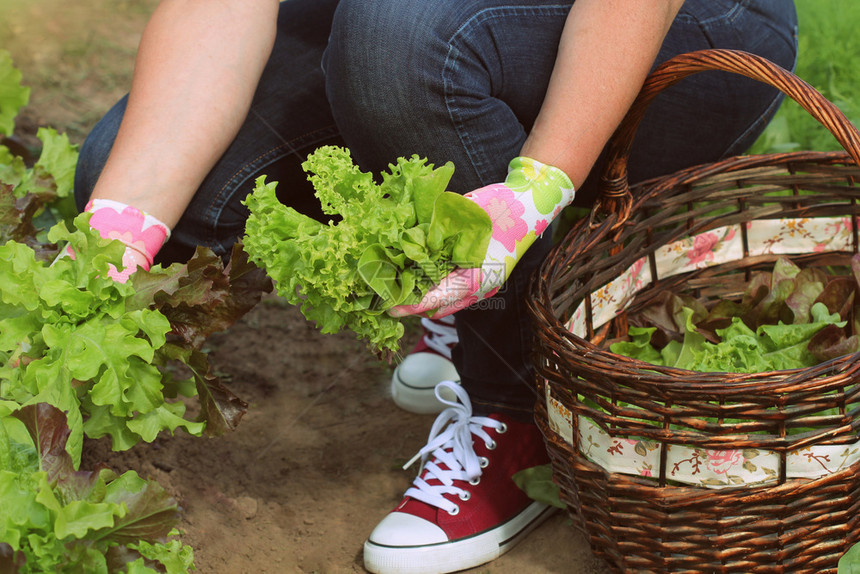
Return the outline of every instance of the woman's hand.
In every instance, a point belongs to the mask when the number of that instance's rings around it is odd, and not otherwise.
[[[154,217],[136,208],[117,201],[102,199],[94,199],[88,203],[85,212],[92,214],[89,223],[92,228],[98,231],[102,238],[118,240],[126,245],[123,257],[121,271],[111,264],[108,274],[109,277],[121,283],[125,283],[137,268],[149,269],[153,263],[154,257],[170,236],[170,230],[166,225]],[[75,258],[75,252],[68,246],[60,255]]]
[[[535,240],[574,198],[574,188],[566,174],[557,168],[526,157],[517,157],[510,162],[507,176],[504,183],[492,184],[468,193],[464,196],[476,203],[489,214],[493,227],[492,234],[483,263],[479,268],[457,268],[426,294],[418,304],[395,307],[389,312],[395,316],[433,312],[433,318],[446,316],[496,293],[510,275],[519,259]]]

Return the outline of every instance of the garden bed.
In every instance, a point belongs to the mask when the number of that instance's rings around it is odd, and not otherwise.
[[[323,336],[293,308],[271,294],[236,325],[206,341],[212,365],[234,393],[250,404],[237,430],[217,438],[195,438],[180,432],[118,454],[111,452],[108,440],[86,441],[82,469],[103,461],[117,471],[134,470],[144,477],[156,480],[177,499],[183,511],[180,526],[183,541],[194,548],[197,571],[211,573],[363,572],[361,553],[363,541],[378,521],[398,502],[415,473],[400,468],[424,443],[434,417],[414,415],[397,409],[387,394],[391,371],[350,334]],[[50,125],[80,144],[92,125],[128,87],[138,35],[157,0],[100,0],[74,5],[55,0],[34,0],[0,6],[0,48],[8,49],[32,89],[30,101],[17,120],[19,139],[26,145],[36,145],[36,127]],[[476,572],[597,573],[605,571],[566,517],[560,512],[510,553]],[[403,344],[408,350],[418,333],[413,325]]]
[[[385,513],[399,502],[414,473],[400,468],[425,442],[433,417],[409,414],[397,408],[386,393],[391,371],[380,363],[350,334],[322,336],[295,309],[270,296],[226,332],[210,337],[210,360],[238,396],[249,402],[249,409],[236,431],[210,440],[179,434],[158,439],[152,444],[141,444],[126,453],[110,453],[108,443],[89,442],[83,465],[104,459],[118,470],[135,469],[143,476],[154,478],[176,497],[184,511],[180,527],[183,541],[193,547],[200,572],[230,574],[363,572],[361,552],[365,538]],[[605,571],[566,517],[559,512],[508,555],[474,572],[599,574]]]

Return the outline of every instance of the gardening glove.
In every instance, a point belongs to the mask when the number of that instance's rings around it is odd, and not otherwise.
[[[92,214],[89,223],[91,227],[97,230],[102,238],[119,240],[126,245],[122,262],[123,270],[119,271],[111,264],[108,274],[109,278],[124,284],[135,270],[142,268],[147,271],[153,263],[154,257],[170,236],[170,230],[166,225],[154,217],[132,206],[117,201],[105,199],[93,199],[87,205],[85,211]],[[74,259],[75,253],[68,245],[61,256],[68,256]]]
[[[444,317],[495,294],[510,275],[519,259],[538,237],[574,198],[575,190],[568,176],[559,169],[526,157],[517,157],[510,162],[505,182],[486,186],[464,195],[488,213],[492,222],[492,234],[483,263],[479,268],[456,268],[425,295],[418,304],[393,307],[389,312],[394,316],[431,313],[433,318]]]

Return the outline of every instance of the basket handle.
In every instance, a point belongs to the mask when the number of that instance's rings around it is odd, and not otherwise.
[[[778,89],[795,101],[831,132],[856,163],[860,166],[860,133],[840,110],[806,82],[778,65],[754,54],[735,50],[712,49],[692,52],[676,56],[659,65],[646,79],[640,92],[610,140],[607,149],[607,163],[601,176],[598,199],[592,213],[592,226],[596,214],[608,216],[614,214],[618,217],[611,229],[619,228],[629,217],[633,201],[629,186],[627,165],[635,133],[649,104],[663,90],[670,87],[689,75],[703,71],[724,71],[736,73],[762,82]]]

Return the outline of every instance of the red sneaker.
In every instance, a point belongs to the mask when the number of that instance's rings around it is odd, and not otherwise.
[[[459,382],[459,375],[451,360],[451,351],[458,341],[453,314],[440,319],[421,318],[424,334],[413,349],[396,368],[392,376],[391,391],[395,404],[407,411],[419,414],[438,413],[446,407],[435,398],[434,390],[440,381],[450,381]],[[453,396],[449,394],[448,399],[454,400]]]
[[[552,514],[555,508],[530,500],[511,480],[512,475],[523,469],[548,463],[548,457],[539,431],[535,425],[518,422],[501,415],[486,417],[473,416],[468,395],[458,384],[442,382],[436,398],[450,406],[440,414],[432,428],[427,445],[418,453],[424,463],[422,471],[407,491],[400,505],[378,524],[364,544],[365,567],[371,572],[379,574],[441,574],[478,566],[494,559],[510,549],[535,527]],[[439,397],[442,388],[455,395],[461,404]]]

